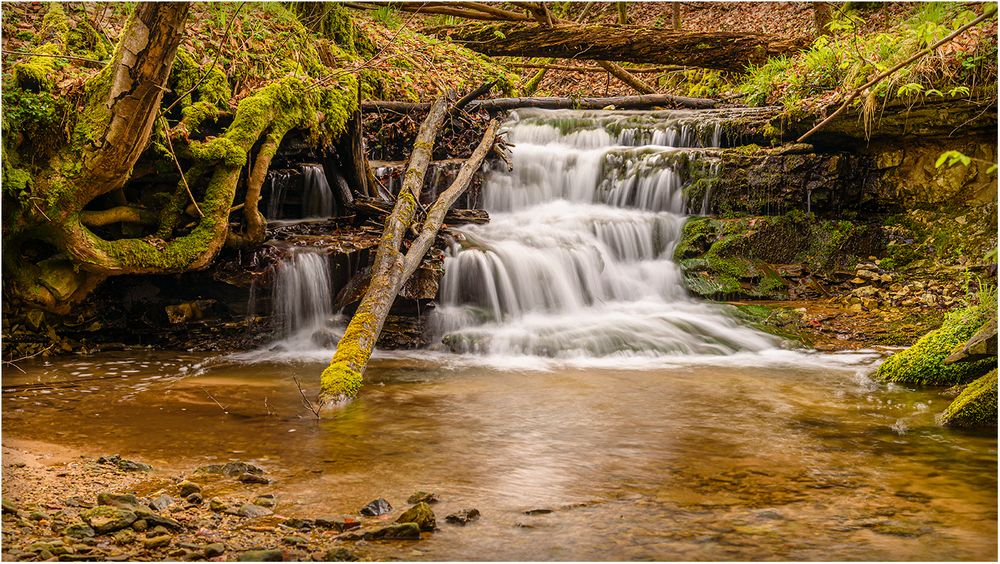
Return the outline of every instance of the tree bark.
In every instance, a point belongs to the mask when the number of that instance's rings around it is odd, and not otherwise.
[[[433,243],[449,209],[468,186],[495,141],[498,124],[495,120],[489,124],[482,140],[468,160],[464,163],[450,187],[440,195],[428,212],[421,231],[404,256],[398,248],[407,227],[412,221],[415,200],[407,201],[410,197],[418,198],[427,162],[411,158],[411,164],[406,173],[403,187],[392,214],[387,218],[385,230],[372,267],[372,276],[365,294],[344,335],[338,344],[336,353],[321,377],[321,399],[324,403],[354,397],[362,386],[362,376],[393,302],[407,280],[417,269]],[[429,143],[443,119],[445,105],[443,99],[438,99],[423,125],[414,148],[414,157],[421,148],[421,143]],[[417,171],[413,165],[424,167]]]
[[[688,108],[695,109],[710,109],[716,107],[718,102],[712,99],[683,97],[663,94],[653,94],[649,95],[588,98],[554,97],[500,98],[471,102],[467,108],[471,111],[481,110],[490,111],[508,111],[513,109],[531,107],[546,109],[600,109],[612,105],[619,109],[647,109],[657,107]],[[381,110],[402,112],[426,111],[430,105],[425,103],[386,101],[370,101],[362,103],[362,109],[366,111]]]
[[[553,27],[524,23],[499,23],[495,24],[471,24],[424,30],[440,37],[449,37],[454,41],[480,53],[493,56],[549,57],[678,65],[742,72],[749,64],[760,64],[772,56],[792,53],[804,47],[805,40],[747,33],[727,32],[702,33],[606,25],[561,23]]]
[[[393,211],[387,219],[382,237],[373,262],[371,284],[339,344],[330,364],[323,372],[321,378],[321,397],[328,402],[342,396],[351,397],[356,395],[362,383],[362,375],[401,283],[400,279],[404,268],[403,259],[399,249],[415,216],[426,170],[430,160],[436,136],[448,112],[448,100],[442,96],[434,102],[418,133]]]

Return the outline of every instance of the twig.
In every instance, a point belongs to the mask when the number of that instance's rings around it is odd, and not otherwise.
[[[168,150],[171,156],[181,177],[182,182],[199,217],[204,217],[204,214],[200,208],[187,181],[183,170],[178,160],[171,141],[169,127],[165,117],[161,115],[160,119],[161,119]]]
[[[836,111],[799,138],[796,142],[801,143],[831,122],[848,107],[850,103],[866,90],[911,63],[933,52],[939,47],[949,42],[978,24],[996,14],[995,5],[988,5],[982,14],[971,22],[959,28],[949,35],[930,46],[922,50],[888,70],[880,74],[852,92]]]
[[[292,377],[300,394],[302,399],[303,405],[312,412],[318,420],[321,416],[321,411],[324,403],[318,396],[315,404],[307,398],[305,393],[299,382],[295,376]]]
[[[220,407],[224,413],[228,415],[228,412],[227,408],[222,405],[208,390],[203,387],[202,386],[202,390],[208,395],[208,397]]]
[[[222,51],[223,46],[226,41],[240,11],[246,3],[245,1],[240,3],[229,22],[225,31],[217,47],[214,58],[211,64],[196,83],[187,91],[181,95],[169,106],[161,112],[161,116],[165,115],[182,100],[197,89],[207,78],[217,63]]]
[[[10,54],[32,56],[37,57],[60,58],[85,62],[89,62],[102,64],[106,64],[111,61],[105,61],[67,55],[51,54],[40,53],[12,50],[3,50],[2,54]]]

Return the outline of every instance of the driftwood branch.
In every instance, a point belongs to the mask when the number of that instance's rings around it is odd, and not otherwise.
[[[703,98],[694,98],[660,94],[650,95],[588,98],[556,97],[503,98],[469,102],[467,109],[471,111],[483,110],[488,111],[506,111],[519,108],[533,107],[545,109],[601,109],[611,105],[619,109],[645,109],[659,107],[709,109],[717,107],[717,101]],[[425,111],[431,106],[427,103],[422,103],[387,101],[369,101],[362,104],[362,111],[386,110],[404,113],[410,112]]]
[[[643,81],[631,74],[625,69],[616,63],[609,61],[599,61],[598,65],[603,69],[610,73],[614,77],[643,95],[651,94],[655,94],[655,89]]]

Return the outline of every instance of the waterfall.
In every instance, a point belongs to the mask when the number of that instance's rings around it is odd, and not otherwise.
[[[690,207],[684,196],[686,164],[701,157],[698,149],[721,146],[721,121],[710,112],[605,112],[524,110],[515,112],[505,126],[512,148],[512,170],[488,171],[484,186],[485,206],[492,216],[489,224],[457,227],[456,241],[446,254],[439,306],[433,315],[430,326],[446,347],[455,352],[558,357],[629,355],[649,356],[723,354],[772,348],[775,340],[732,320],[721,307],[690,299],[684,287],[682,273],[671,257]],[[708,200],[695,205],[705,210]]]
[[[330,259],[324,253],[299,250],[277,266],[272,292],[273,323],[276,336],[284,340],[285,348],[298,349],[312,349],[330,339],[331,325],[333,316],[332,303]]]
[[[333,193],[327,179],[323,166],[319,164],[302,164],[300,170],[290,169],[273,170],[267,174],[270,190],[265,217],[270,220],[324,219],[334,215],[335,205]]]
[[[316,164],[302,164],[303,180],[303,189],[302,218],[326,218],[333,216],[334,206],[334,200],[332,191],[328,182],[322,165]]]

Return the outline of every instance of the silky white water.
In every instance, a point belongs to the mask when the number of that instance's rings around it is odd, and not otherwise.
[[[696,148],[718,147],[721,140],[720,122],[689,112],[627,113],[528,110],[514,113],[505,127],[512,147],[512,169],[489,171],[484,186],[484,205],[491,215],[490,224],[461,227],[445,261],[439,307],[432,316],[431,325],[445,347],[454,352],[563,358],[629,356],[717,355],[768,350],[776,346],[774,338],[738,324],[722,307],[692,300],[684,289],[682,272],[671,258],[689,208],[684,196],[684,166],[700,156]]]

